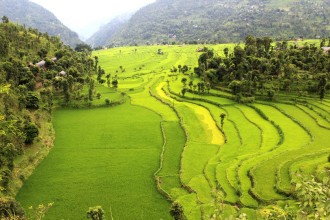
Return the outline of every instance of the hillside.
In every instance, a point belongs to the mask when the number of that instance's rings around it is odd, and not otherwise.
[[[46,33],[53,36],[60,36],[64,43],[73,47],[77,44],[82,42],[81,41],[78,36],[78,34],[72,31],[64,25],[50,12],[41,6],[35,3],[31,2],[27,0],[0,0],[0,17],[7,16],[10,21],[19,23],[28,27],[35,28],[41,32]]]
[[[176,42],[208,42],[212,43],[216,42],[220,43],[237,41],[241,41],[249,34],[260,37],[268,36],[274,38],[286,38],[296,37],[315,38],[316,36],[325,37],[330,36],[330,19],[328,15],[330,12],[330,1],[290,0],[283,1],[269,0],[247,0],[243,1],[233,0],[207,0],[203,1],[187,0],[159,0],[154,3],[147,6],[135,13],[124,28],[116,33],[112,39],[112,43],[119,44],[132,44]]]
[[[35,29],[28,29],[4,19],[0,26],[0,152],[0,219],[9,219],[8,216],[12,217],[14,213],[21,216],[25,214],[13,198],[19,189],[44,157],[46,157],[54,142],[54,132],[52,122],[53,107],[61,105],[69,105],[78,99],[85,99],[82,90],[87,88],[86,77],[91,84],[94,82],[87,77],[94,72],[94,61],[87,52],[77,52],[62,43],[57,37],[42,33]],[[90,88],[90,100],[93,95],[93,88]],[[88,96],[86,102],[88,104]]]
[[[110,22],[103,26],[85,42],[94,47],[97,47],[111,44],[111,39],[115,33],[121,29],[128,21],[131,18],[132,14],[127,14],[115,18],[110,21]]]

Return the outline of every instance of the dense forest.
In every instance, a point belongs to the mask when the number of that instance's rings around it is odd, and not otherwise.
[[[245,40],[244,48],[238,45],[234,47],[233,53],[229,53],[228,47],[224,49],[225,57],[219,57],[211,50],[204,48],[198,60],[199,66],[193,70],[202,80],[195,89],[199,92],[205,92],[208,87],[222,87],[226,88],[234,94],[238,102],[253,102],[255,98],[274,100],[279,92],[284,92],[288,94],[293,94],[301,96],[305,96],[309,94],[317,94],[320,99],[323,99],[329,86],[327,83],[330,77],[330,59],[329,52],[330,40],[323,39],[319,45],[305,43],[304,46],[298,46],[294,44],[289,45],[286,41],[273,43],[272,39],[268,37],[262,38],[256,38],[252,36],[248,36]]]
[[[52,146],[54,137],[51,121],[52,108],[56,105],[68,106],[76,100],[85,100],[84,102],[87,106],[93,95],[93,80],[88,77],[95,72],[94,59],[90,59],[90,51],[77,47],[82,52],[78,52],[63,44],[58,37],[50,36],[32,28],[26,29],[22,26],[11,23],[8,18],[4,16],[0,25],[0,150],[0,218],[14,214],[22,215],[23,211],[12,197],[23,183],[33,169]],[[82,92],[85,86],[90,93],[85,95]],[[14,162],[19,156],[22,164]],[[29,154],[24,153],[32,150],[38,153]]]
[[[222,43],[243,41],[247,35],[262,37],[266,36],[278,39],[286,39],[300,37],[310,38],[321,37],[328,37],[330,33],[329,28],[330,23],[329,16],[329,0],[321,1],[312,1],[308,0],[298,1],[289,0],[283,1],[265,0],[247,0],[243,1],[213,0],[202,1],[182,0],[177,1],[171,0],[159,0],[143,8],[136,12],[125,26],[112,37],[108,41],[107,45],[159,43],[205,43]]]

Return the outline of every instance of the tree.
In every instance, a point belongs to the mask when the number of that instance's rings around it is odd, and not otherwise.
[[[223,128],[224,120],[226,116],[226,114],[222,113],[221,115],[220,113],[221,127],[222,128]]]
[[[32,123],[29,123],[24,126],[24,130],[26,135],[25,143],[28,144],[32,144],[36,136],[37,137],[39,135],[39,131],[36,125]]]
[[[184,97],[186,92],[187,92],[187,89],[185,88],[184,87],[181,91],[183,97]]]
[[[41,48],[38,52],[39,57],[42,59],[46,57],[48,53],[48,50],[45,48]]]
[[[112,84],[114,88],[118,88],[118,80],[116,79],[112,81],[111,84]]]
[[[69,85],[68,81],[65,79],[63,79],[62,82],[62,86],[64,98],[64,103],[67,104],[70,100]]]
[[[98,57],[99,56],[95,56],[94,58],[95,60],[95,64],[94,69],[97,70],[98,62],[99,62]]]
[[[105,104],[108,105],[112,104],[111,103],[111,100],[108,98],[105,99]]]
[[[263,44],[265,48],[266,53],[268,53],[270,48],[271,44],[273,41],[272,39],[268,37],[264,37],[263,40]]]
[[[6,37],[0,34],[0,57],[7,57],[9,53],[9,42],[6,38]]]
[[[224,53],[226,57],[227,58],[228,58],[229,50],[227,47],[225,48],[224,49]]]
[[[177,202],[173,202],[175,203],[172,203],[170,211],[171,216],[176,220],[186,220],[186,216],[185,218],[183,207]]]
[[[79,52],[88,51],[90,51],[88,52],[92,51],[92,49],[90,45],[83,43],[79,44],[77,44],[75,48],[75,51]]]
[[[193,85],[193,81],[190,81],[188,85],[189,85],[190,89],[191,90],[192,90],[194,83]]]
[[[104,219],[104,215],[105,213],[101,206],[98,206],[94,207],[90,207],[86,214],[87,214],[87,218],[89,219],[96,220],[102,220]]]
[[[183,84],[185,88],[187,82],[187,78],[183,77],[181,80],[181,81]]]
[[[3,16],[2,18],[2,22],[5,23],[9,23],[9,20],[7,16]]]
[[[29,92],[26,97],[26,108],[29,109],[39,109],[39,99],[35,93],[31,92]]]
[[[181,68],[181,72],[184,73],[188,71],[189,69],[187,65],[185,65]]]
[[[321,76],[318,86],[319,90],[319,94],[320,100],[323,100],[325,96],[326,91],[327,79],[325,75],[324,75],[322,76]]]

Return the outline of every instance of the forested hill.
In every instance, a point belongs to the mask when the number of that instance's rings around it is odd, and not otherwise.
[[[314,38],[318,36],[322,37],[326,37],[330,35],[330,0],[286,0],[282,1],[274,0],[205,0],[201,1],[191,0],[159,0],[154,3],[147,6],[141,9],[132,17],[127,25],[112,38],[112,42],[119,44],[149,43],[178,42],[216,42],[220,43],[238,41],[242,41],[246,36],[251,35],[259,37],[269,36],[275,39],[284,38],[297,37]]]
[[[83,99],[82,91],[88,82],[92,85],[94,81],[87,77],[95,72],[94,60],[90,58],[90,51],[77,52],[62,43],[58,37],[42,33],[35,29],[26,29],[22,26],[10,22],[4,18],[0,24],[0,219],[9,219],[13,216],[22,216],[23,212],[12,197],[30,174],[35,166],[46,156],[53,143],[54,135],[51,122],[53,105],[67,105],[77,99]],[[94,90],[90,88],[90,95]],[[20,156],[19,161],[15,160]]]
[[[94,47],[97,47],[111,44],[111,39],[115,33],[123,27],[128,21],[132,15],[133,14],[125,14],[112,19],[110,22],[103,26],[85,42],[89,44]]]
[[[38,29],[40,32],[47,33],[53,36],[60,36],[64,43],[73,47],[77,44],[81,43],[77,33],[74,32],[61,23],[53,14],[44,8],[37,4],[26,0],[0,0],[0,17],[6,16],[12,21],[29,27]]]

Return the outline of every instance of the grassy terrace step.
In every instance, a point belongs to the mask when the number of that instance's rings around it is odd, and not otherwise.
[[[235,157],[236,153],[235,148],[238,149],[242,142],[237,132],[238,132],[236,125],[229,119],[229,115],[226,110],[227,117],[226,118],[226,122],[223,129],[228,126],[227,132],[226,130],[227,143],[219,149],[220,150],[216,156],[210,159],[204,170],[205,174],[208,178],[210,180],[210,184],[213,189],[215,184],[223,190],[225,194],[225,200],[229,202],[233,203],[237,202],[237,196],[238,192],[237,191],[229,180],[228,176],[227,169],[230,163],[230,158]],[[207,103],[200,101],[192,100],[188,101],[207,107],[212,114],[214,118],[219,118],[220,112],[222,112],[226,109],[222,110],[213,104]],[[226,160],[221,160],[221,156],[228,154],[234,155]],[[181,97],[175,96],[176,98],[181,100]],[[223,151],[228,149],[230,150],[226,153]],[[237,182],[235,177],[233,182]],[[216,174],[213,174],[215,168]],[[216,99],[218,97],[212,97]],[[214,100],[211,102],[214,103]]]
[[[181,164],[181,173],[182,181],[193,189],[197,194],[199,202],[208,203],[212,200],[211,188],[207,179],[204,175],[204,168],[209,159],[218,152],[219,146],[224,143],[224,137],[216,126],[211,115],[206,109],[199,106],[187,103],[183,103],[172,100],[163,93],[159,92],[162,97],[172,103],[174,107],[182,119],[184,125],[187,133],[189,136],[186,146],[182,155]],[[200,123],[196,123],[197,120]]]
[[[284,191],[288,191],[291,189],[290,184],[291,177],[293,173],[292,171],[290,172],[288,171],[292,170],[291,166],[296,160],[300,160],[305,159],[315,154],[319,154],[319,151],[330,148],[328,138],[330,134],[330,130],[320,127],[319,125],[314,118],[313,118],[305,111],[292,105],[280,104],[275,104],[277,106],[300,122],[303,125],[309,129],[314,138],[311,143],[298,150],[291,152],[293,158],[289,161],[283,160],[279,167],[277,172],[280,177],[280,180],[277,186]]]
[[[318,125],[324,128],[330,129],[330,122],[323,118],[324,117],[320,117],[320,115],[315,111],[314,110],[302,105],[297,105],[297,107],[304,111],[307,114],[316,121]]]
[[[330,108],[326,107],[327,106],[321,105],[323,104],[317,101],[313,101],[315,102],[308,102],[308,104],[306,104],[310,107],[314,109],[313,110],[317,112],[319,115],[320,116],[327,119],[328,120],[330,120]]]
[[[112,108],[97,108],[92,111],[88,109],[74,110],[59,110],[54,113],[54,125],[56,133],[55,146],[49,154],[27,181],[17,196],[18,201],[25,207],[54,202],[54,206],[47,213],[46,219],[82,219],[86,217],[86,210],[91,206],[100,205],[106,209],[111,206],[114,219],[134,219],[138,216],[147,216],[152,219],[171,219],[168,210],[170,205],[159,193],[152,178],[153,174],[159,167],[159,157],[163,140],[159,124],[162,119],[152,111],[126,103]],[[135,132],[140,129],[144,125],[142,133]]]
[[[310,142],[310,137],[308,133],[298,124],[275,108],[271,106],[260,104],[253,104],[258,108],[266,114],[269,119],[274,121],[280,126],[284,133],[285,137],[283,144],[278,148],[264,156],[264,160],[256,165],[250,172],[254,180],[253,192],[264,200],[283,199],[285,198],[281,195],[275,190],[276,180],[276,171],[278,164],[286,160],[288,152],[291,150],[299,149],[304,146]],[[301,137],[298,139],[295,137]]]
[[[305,155],[305,157],[302,157],[298,159],[300,160],[295,160],[293,164],[291,165],[290,169],[290,173],[293,174],[299,171],[309,175],[313,175],[317,169],[317,167],[321,164],[325,164],[328,160],[329,152],[328,148],[327,150],[323,150],[323,152],[317,152],[313,153],[310,155]]]
[[[164,148],[162,156],[162,162],[160,168],[155,175],[160,188],[166,195],[168,197],[172,200],[174,200],[181,196],[185,195],[187,192],[181,187],[181,183],[179,175],[180,171],[180,164],[181,156],[186,140],[185,135],[179,123],[179,119],[175,112],[167,105],[161,102],[154,97],[150,96],[150,93],[156,93],[159,80],[159,78],[155,78],[151,84],[150,91],[146,90],[142,93],[131,95],[133,103],[146,107],[156,112],[161,115],[163,120],[162,124],[162,128],[164,139]]]
[[[184,182],[189,183],[193,177],[197,176],[203,173],[204,168],[210,158],[218,152],[219,146],[223,144],[224,140],[222,135],[215,125],[215,124],[211,116],[207,114],[206,110],[198,106],[190,104],[181,104],[177,103],[175,105],[179,113],[182,114],[183,120],[190,138],[183,154],[182,161],[182,177]],[[206,177],[199,176],[201,187],[206,188],[205,183],[202,179]],[[201,123],[196,123],[196,121],[200,121]],[[201,184],[204,183],[204,186]],[[209,192],[211,191],[209,188]]]
[[[239,107],[241,110],[249,120],[257,125],[262,132],[262,138],[261,147],[258,151],[246,156],[241,160],[237,171],[240,182],[241,190],[241,196],[240,200],[244,205],[256,207],[258,205],[253,198],[253,201],[251,198],[250,192],[252,185],[251,181],[248,175],[249,170],[261,160],[260,156],[263,152],[267,152],[275,148],[279,142],[280,138],[278,133],[275,127],[269,122],[264,119],[253,109],[247,106],[239,105]]]
[[[188,184],[183,182],[183,181],[181,169],[182,165],[182,156],[184,152],[185,151],[183,151],[180,156],[181,158],[180,162],[179,179],[181,184],[184,184],[183,188],[189,191],[191,193],[187,195],[185,195],[181,194],[181,189],[176,188],[172,188],[170,194],[170,195],[174,196],[179,203],[183,206],[185,211],[185,215],[190,219],[200,219],[202,215],[201,211],[200,202],[196,192],[192,192],[191,188],[186,185]],[[178,113],[174,107],[173,104],[173,100],[165,94],[165,93],[162,88],[167,84],[165,82],[161,82],[158,84],[154,85],[151,89],[151,93],[155,98],[168,106],[171,106],[171,109],[175,110],[175,111],[178,116]],[[186,135],[187,137],[185,138],[190,139],[187,135],[187,131],[185,130]],[[180,123],[182,128],[182,117]],[[184,149],[188,146],[186,142]]]
[[[233,202],[237,201],[237,196],[238,192],[241,187],[238,181],[237,172],[237,167],[241,161],[234,158],[239,155],[240,150],[234,151],[232,146],[229,146],[230,142],[232,141],[229,139],[238,135],[228,136],[226,132],[227,142],[223,147],[222,145],[219,155],[228,155],[228,153],[223,153],[222,150],[226,148],[231,150],[234,154],[233,157],[222,160],[222,156],[217,156],[211,159],[206,167],[206,171],[209,175],[213,177],[212,172],[215,165],[221,160],[221,162],[218,166],[218,171],[222,171],[223,173],[218,173],[218,177],[221,176],[223,177],[218,178],[218,183],[220,183],[220,187],[225,191],[227,196],[226,201]],[[254,149],[246,145],[242,144],[242,140],[238,140],[237,144],[239,144],[235,146],[245,146],[246,149],[242,151],[243,155],[251,150],[258,150],[261,146],[262,138],[260,130],[261,130],[256,124],[252,122],[244,115],[240,109],[233,110],[227,110],[226,113],[230,112],[237,115],[234,116],[235,120],[239,122],[240,125],[249,127],[250,132],[245,132],[243,140],[249,141],[257,148]],[[248,191],[246,191],[245,200],[249,205],[249,206],[257,207],[257,202],[249,195]],[[219,111],[214,110],[218,108],[213,105],[199,101],[192,101],[197,102],[202,105],[208,105],[208,109],[212,109],[211,112],[217,112],[216,115],[220,115]],[[259,132],[260,138],[259,145],[255,146],[255,139],[253,133],[251,135],[251,131]],[[214,97],[210,98],[211,96],[206,97],[202,96],[204,100],[211,100],[213,104],[219,97]],[[227,180],[230,185],[226,184],[223,180]],[[247,175],[245,180],[250,181]],[[234,130],[237,129],[237,125],[235,125]],[[189,94],[190,99],[194,98]],[[226,131],[224,127],[225,133]],[[237,116],[240,115],[240,117]],[[235,162],[232,161],[235,160]]]

